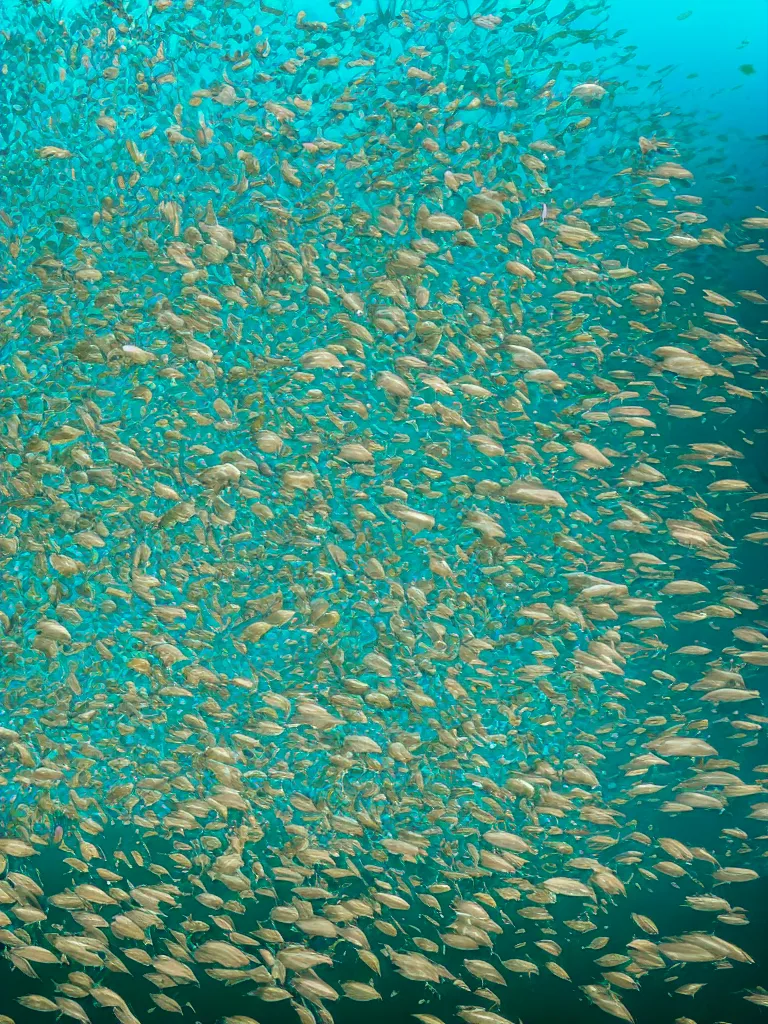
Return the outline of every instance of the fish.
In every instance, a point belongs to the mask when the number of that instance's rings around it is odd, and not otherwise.
[[[4,140],[0,291],[0,643],[4,668],[0,738],[0,932],[10,1005],[88,1022],[92,1004],[131,1024],[147,1012],[200,1015],[212,990],[227,1024],[255,1024],[256,1002],[287,1004],[303,1024],[329,1024],[351,1004],[397,999],[402,978],[421,1024],[441,1024],[447,992],[466,1024],[510,1024],[518,986],[553,978],[561,1017],[577,1019],[586,1004],[625,1021],[650,972],[696,962],[702,978],[670,990],[689,997],[739,963],[738,995],[762,1006],[753,933],[744,926],[744,949],[724,937],[750,918],[719,893],[750,902],[765,868],[757,837],[766,818],[762,670],[768,662],[766,599],[754,552],[768,540],[757,404],[765,389],[764,298],[755,281],[768,230],[737,145],[719,140],[605,24],[603,5],[429,6],[415,14],[389,1],[361,14],[341,0],[322,17],[234,0],[182,5],[157,0],[145,19],[91,0],[73,12],[21,4],[5,18],[3,93],[11,127]]]

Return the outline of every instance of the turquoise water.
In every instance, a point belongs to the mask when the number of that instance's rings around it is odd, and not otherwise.
[[[768,419],[765,410],[768,204],[768,3],[747,0],[734,16],[717,3],[526,3],[477,10],[466,3],[273,9],[249,3],[5,2],[0,24],[0,655],[3,681],[0,726],[0,1013],[21,1024],[48,1012],[83,1020],[318,1021],[422,1015],[477,1024],[606,1019],[751,1022],[766,1015],[766,748]],[[296,942],[333,959],[316,970],[332,991],[312,995],[313,972],[279,967]],[[740,947],[711,954],[673,949],[677,937],[705,932]],[[398,957],[422,951],[444,975],[409,981]],[[225,942],[232,964],[204,957],[209,939]],[[722,895],[730,907],[696,911],[691,900]],[[555,899],[552,877],[581,885]]]

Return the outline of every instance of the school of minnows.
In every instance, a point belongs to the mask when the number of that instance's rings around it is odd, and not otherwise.
[[[297,1024],[332,1024],[346,1003],[385,999],[400,983],[421,983],[421,1024],[502,1024],[518,1019],[515,991],[548,975],[609,1015],[631,1022],[634,992],[661,971],[675,994],[694,998],[720,968],[754,970],[733,1006],[768,1006],[755,955],[738,940],[765,863],[768,790],[763,682],[768,659],[768,595],[743,568],[768,542],[768,497],[754,473],[754,411],[766,397],[755,270],[768,263],[768,213],[712,224],[688,159],[696,142],[663,100],[640,113],[623,99],[627,56],[597,25],[603,4],[526,2],[497,14],[466,7],[360,16],[343,0],[327,24],[262,4],[158,0],[140,15],[111,0],[59,21],[46,5],[28,6],[0,29],[3,192],[0,214],[0,616],[0,971],[26,975],[27,993],[0,1005],[0,1022],[22,1024],[44,1012],[86,1023],[107,1009],[123,1024],[179,1015],[193,1021],[200,982],[220,982],[224,1024],[254,1024],[268,1002]],[[670,935],[659,922],[659,892],[693,923]],[[154,1008],[130,998],[142,975]],[[593,62],[573,62],[569,49],[590,44]]]

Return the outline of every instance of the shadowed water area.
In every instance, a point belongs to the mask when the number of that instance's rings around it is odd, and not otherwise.
[[[730,20],[717,7],[548,0],[478,7],[469,2],[295,7],[217,0],[7,2],[0,32],[0,1024],[188,1021],[192,1024],[349,1024],[360,1020],[482,1024],[624,1021],[752,1024],[768,1014],[768,683],[768,431],[765,347],[768,303],[767,6],[751,0]]]

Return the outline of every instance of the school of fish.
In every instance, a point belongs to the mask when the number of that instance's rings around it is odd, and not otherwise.
[[[765,295],[753,284],[768,264],[768,213],[711,223],[694,160],[695,130],[663,97],[640,113],[626,96],[630,56],[599,25],[604,2],[525,0],[511,9],[381,6],[366,16],[340,0],[328,21],[241,0],[157,0],[144,12],[103,0],[62,17],[46,4],[27,5],[0,27],[0,658],[0,992],[0,1024],[59,1018],[89,1024],[200,1018],[199,991],[215,983],[223,1024],[339,1024],[406,985],[418,992],[420,1024],[503,1024],[520,1019],[517,993],[533,985],[573,986],[573,1005],[632,1022],[640,988],[664,974],[677,1006],[700,1007],[716,970],[734,969],[733,1022],[768,1004],[756,948],[742,942],[766,872],[768,596],[748,564],[768,564],[768,475],[758,472],[765,432]],[[691,924],[678,934],[661,926],[666,901]],[[591,45],[591,62],[568,57]]]

